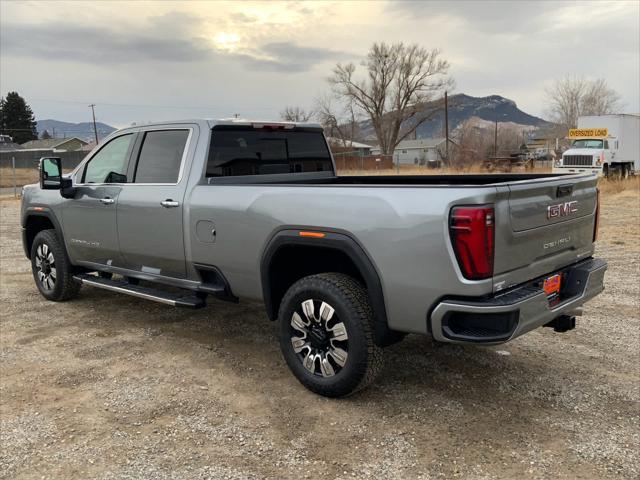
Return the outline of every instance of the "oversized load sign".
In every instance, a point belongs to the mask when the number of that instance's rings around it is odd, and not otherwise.
[[[591,129],[570,129],[568,134],[568,138],[589,137],[587,138],[600,137],[608,137],[608,128],[593,128]]]

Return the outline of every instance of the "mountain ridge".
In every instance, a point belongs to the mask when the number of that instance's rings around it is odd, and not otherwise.
[[[84,122],[76,123],[68,122],[52,119],[37,120],[36,125],[39,138],[45,130],[53,137],[58,138],[63,138],[76,137],[90,141],[95,139],[93,122]],[[102,122],[96,122],[96,128],[99,138],[103,138],[116,130],[116,128]]]
[[[502,123],[510,123],[538,129],[551,126],[551,123],[541,118],[527,113],[519,109],[515,101],[499,95],[491,95],[483,97],[475,97],[462,93],[448,96],[449,108],[448,117],[450,135],[466,121],[475,117],[486,121]],[[431,118],[417,127],[416,132],[416,138],[425,138],[444,137],[444,103],[442,98],[427,103],[423,111],[432,113]],[[365,120],[359,123],[364,140],[376,140],[370,120]]]

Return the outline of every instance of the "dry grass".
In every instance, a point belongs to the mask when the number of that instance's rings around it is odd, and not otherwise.
[[[20,188],[25,185],[39,182],[39,170],[36,168],[16,168],[15,173],[15,183],[19,189]],[[14,174],[12,169],[8,167],[2,167],[0,170],[0,188],[13,187],[14,185]],[[63,169],[63,173],[68,173],[72,171],[72,169]]]
[[[640,175],[637,175],[624,180],[614,179],[607,179],[601,178],[598,183],[601,194],[606,195],[611,195],[620,193],[627,190],[634,191],[637,193],[640,192]]]
[[[38,170],[35,168],[16,168],[15,173],[15,184],[19,187],[28,184],[38,182]],[[0,187],[14,187],[14,178],[12,169],[7,167],[2,167],[0,170]]]

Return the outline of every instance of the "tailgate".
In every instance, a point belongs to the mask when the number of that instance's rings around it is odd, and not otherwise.
[[[597,200],[597,176],[576,176],[507,183],[507,188],[496,205],[496,236],[494,270],[494,290],[499,290],[538,277],[589,256],[593,253],[593,240]]]

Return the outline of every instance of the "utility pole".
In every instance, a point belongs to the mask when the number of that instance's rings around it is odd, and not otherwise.
[[[96,145],[98,144],[98,137],[96,124],[95,115],[95,104],[90,104],[89,106],[92,110],[93,123],[94,133],[95,137]]]
[[[449,136],[448,113],[448,93],[449,92],[445,91],[444,96],[445,117],[444,121],[445,137],[445,159],[448,166],[449,163]]]
[[[494,140],[494,159],[497,158],[497,145],[498,125],[498,118],[496,114],[495,121]]]

